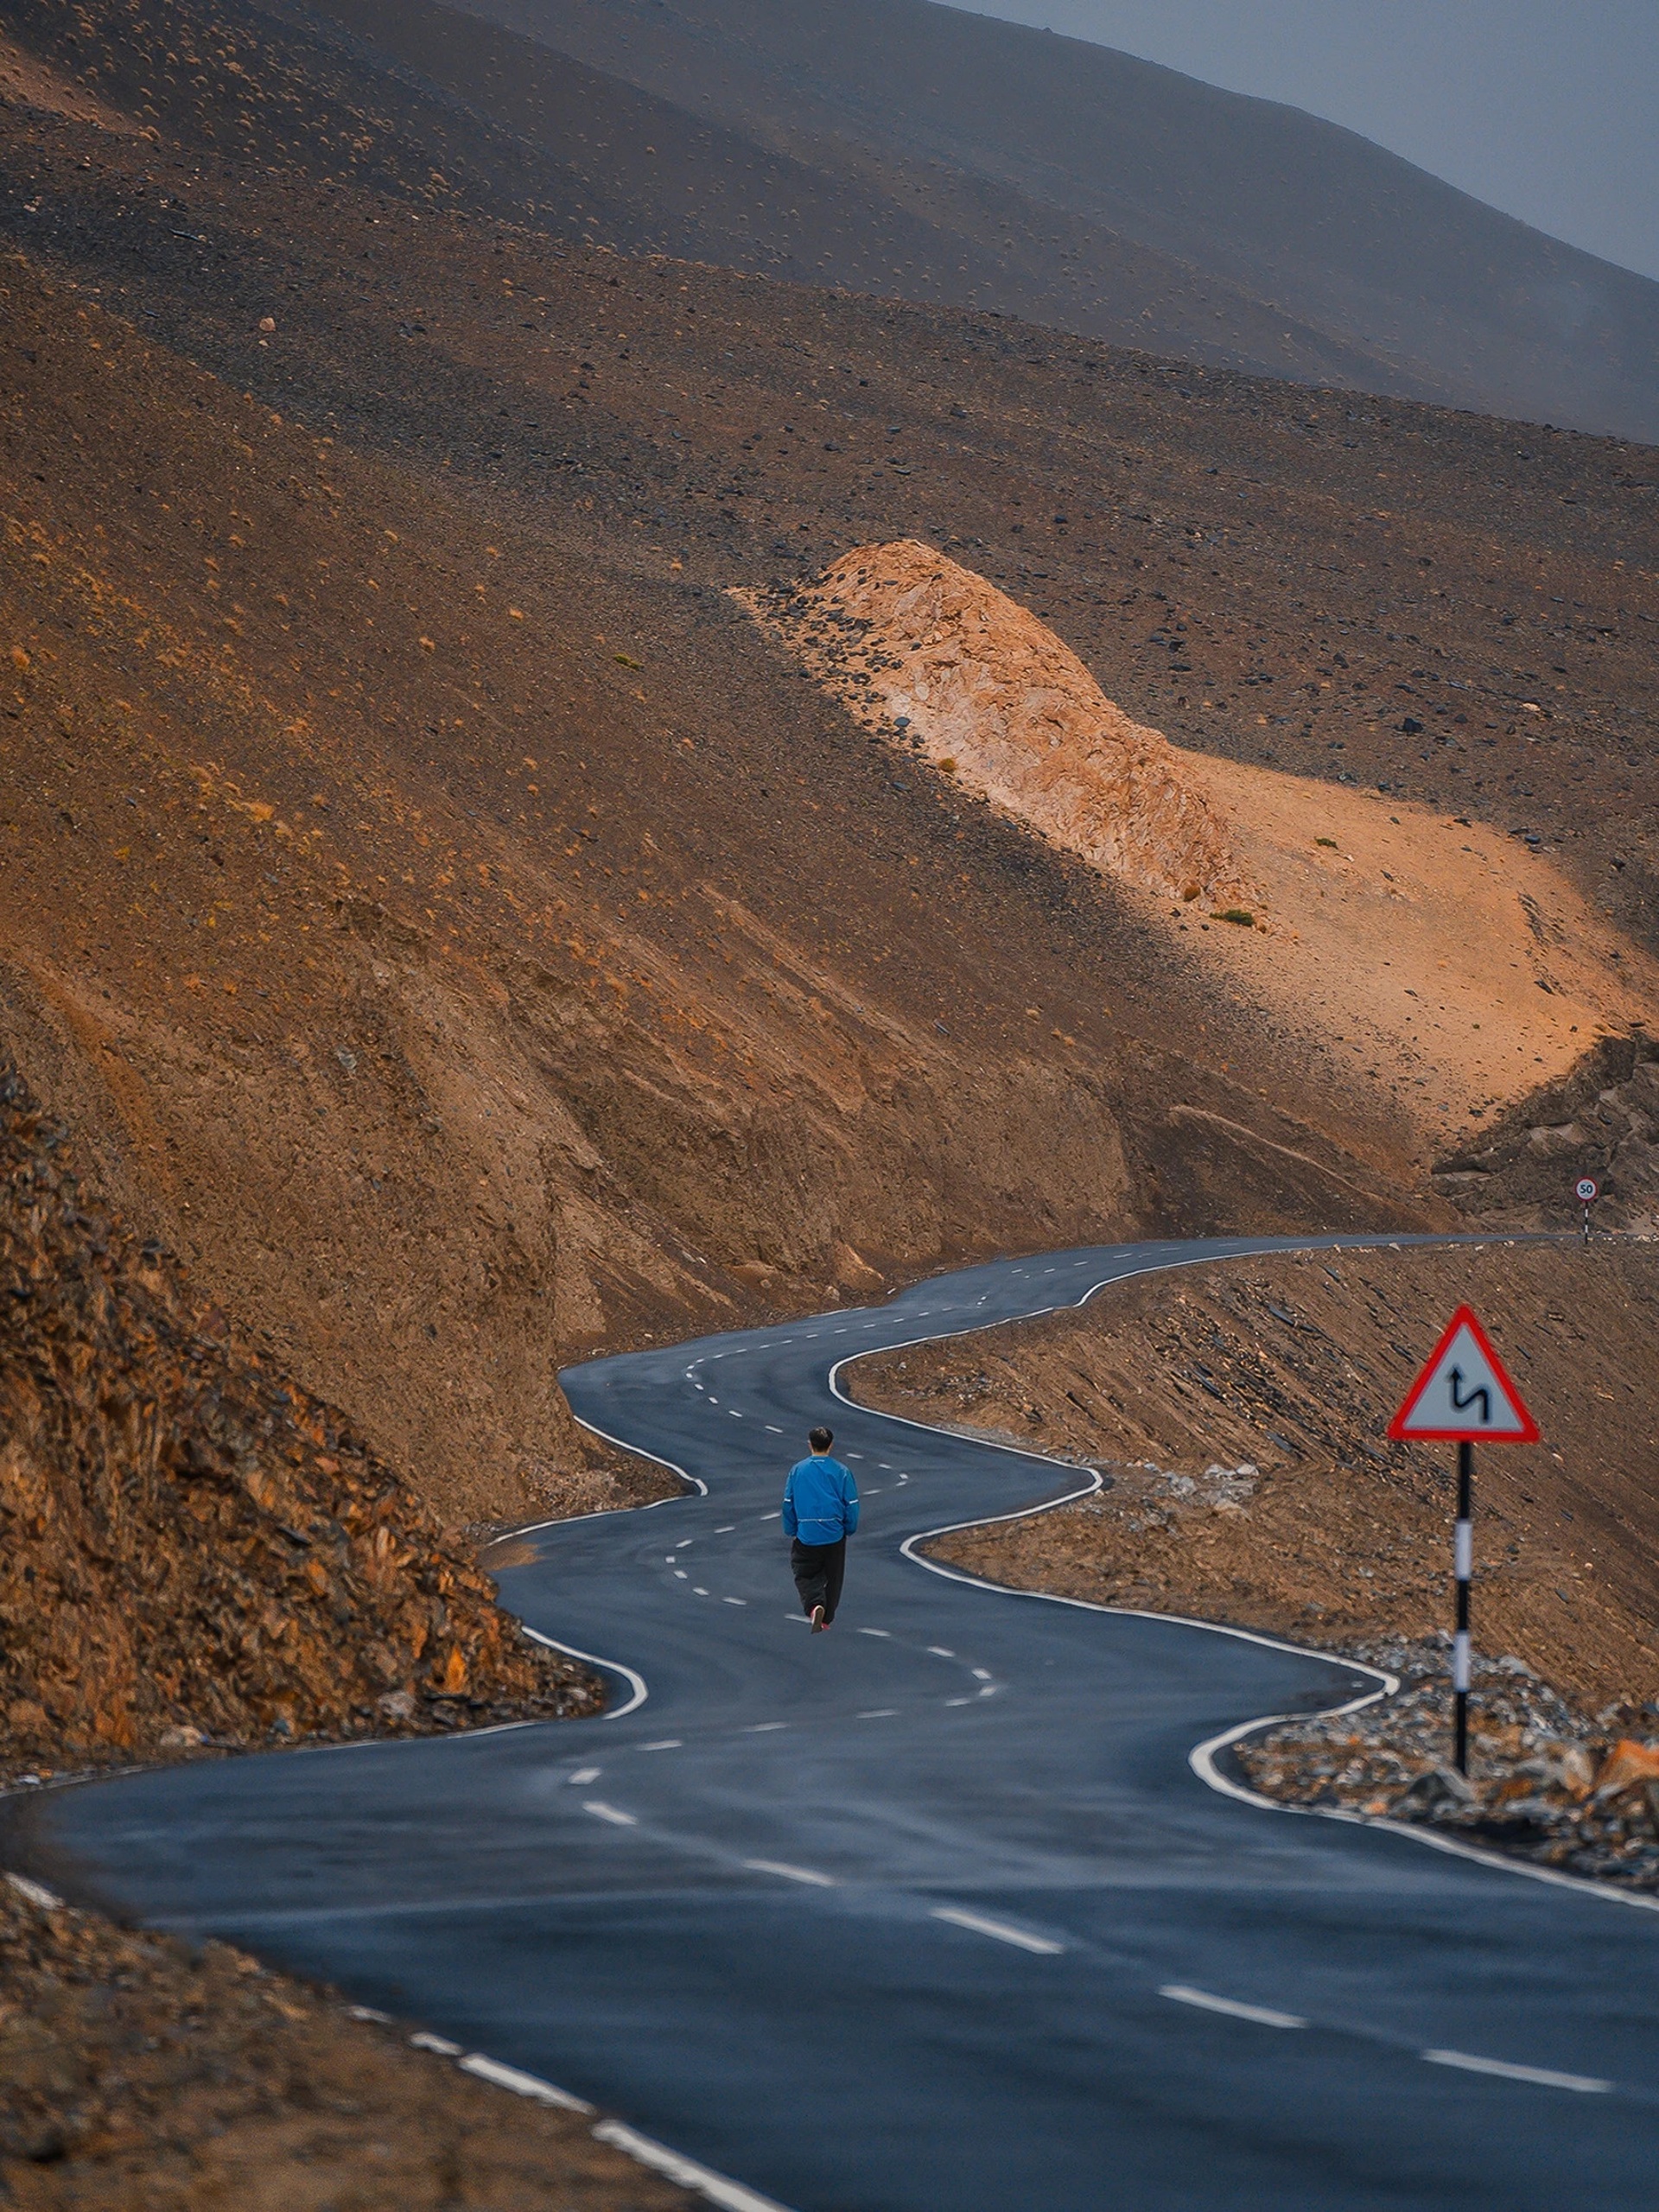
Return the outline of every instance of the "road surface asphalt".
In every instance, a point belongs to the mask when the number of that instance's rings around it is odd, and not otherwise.
[[[502,1575],[504,1599],[532,1628],[617,1669],[607,1717],[431,1740],[289,1752],[156,1771],[10,1802],[11,1859],[75,1895],[160,1925],[219,1935],[599,2104],[715,2171],[797,2212],[1069,2212],[1484,2207],[1541,2212],[1659,2202],[1659,1913],[1454,1856],[1388,1829],[1265,1810],[1209,1786],[1189,1754],[1249,1718],[1328,1707],[1376,1690],[1364,1670],[1243,1634],[1011,1593],[919,1564],[905,1541],[952,1523],[1028,1509],[1094,1484],[1095,1477],[836,1402],[835,1366],[856,1352],[1046,1310],[1134,1272],[1269,1249],[1405,1239],[1231,1239],[1104,1248],[979,1266],[912,1288],[888,1303],[588,1363],[563,1377],[577,1414],[600,1431],[676,1465],[707,1493],[535,1531],[537,1560]],[[783,1475],[817,1421],[829,1420],[865,1499],[838,1623],[816,1637],[798,1617],[778,1513]]]

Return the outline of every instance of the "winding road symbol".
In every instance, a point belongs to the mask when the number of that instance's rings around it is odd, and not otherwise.
[[[1491,1390],[1486,1384],[1475,1385],[1465,1396],[1461,1390],[1463,1376],[1461,1369],[1454,1365],[1448,1370],[1451,1402],[1453,1410],[1462,1412],[1479,1403],[1479,1421],[1483,1431],[1491,1427]]]
[[[1475,1313],[1465,1305],[1459,1306],[1389,1425],[1386,1434],[1395,1441],[1538,1441],[1539,1429]]]
[[[702,1484],[704,1493],[529,1531],[537,1560],[501,1573],[504,1599],[542,1637],[598,1655],[620,1682],[609,1717],[200,1763],[0,1799],[4,1864],[194,1939],[216,1935],[411,2022],[484,2079],[615,2114],[587,2124],[624,2148],[648,2143],[726,2212],[1376,2212],[1406,2204],[1477,2212],[1501,2204],[1582,2212],[1650,2201],[1659,2157],[1659,1911],[1548,1873],[1494,1864],[1383,1821],[1270,1810],[1230,1767],[1230,1745],[1268,1716],[1357,1707],[1391,1688],[1383,1671],[1217,1624],[1001,1590],[927,1554],[928,1533],[1090,1498],[1097,1472],[861,1409],[842,1381],[857,1356],[1077,1304],[1099,1286],[1196,1262],[1368,1242],[1346,1236],[1114,1245],[983,1265],[918,1285],[887,1302],[588,1363],[562,1377],[579,1420]],[[778,1516],[784,1471],[820,1420],[858,1477],[864,1510],[834,1631],[813,1637],[798,1616]],[[1485,1378],[1459,1354],[1460,1395]]]

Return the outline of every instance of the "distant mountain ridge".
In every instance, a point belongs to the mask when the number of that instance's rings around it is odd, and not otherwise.
[[[1341,128],[1106,49],[917,0],[235,0],[204,39],[192,0],[151,0],[143,18],[104,10],[96,30],[53,0],[10,0],[10,29],[89,89],[189,142],[454,207],[467,206],[573,240],[736,269],[784,281],[1001,314],[1178,360],[1659,442],[1659,284],[1546,238]]]
[[[1648,439],[1659,438],[1659,284],[1544,236],[1347,130],[1291,108],[1222,91],[1157,65],[1082,41],[914,0],[462,0],[470,11],[796,163],[841,190],[851,182],[927,226],[935,250],[927,266],[877,265],[884,240],[846,238],[817,257],[819,279],[978,303],[1193,358]],[[754,227],[754,250],[793,244],[804,208]],[[666,229],[677,230],[685,179],[658,179]],[[364,0],[328,0],[331,16],[362,19]]]

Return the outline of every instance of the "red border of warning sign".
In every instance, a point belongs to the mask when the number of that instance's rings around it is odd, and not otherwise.
[[[1471,1308],[1465,1304],[1458,1308],[1386,1431],[1389,1440],[1404,1442],[1439,1440],[1503,1443],[1538,1442],[1541,1435],[1534,1419]],[[1408,1433],[1403,1427],[1459,1329],[1467,1326],[1523,1425],[1520,1430],[1495,1433],[1490,1429],[1460,1428],[1414,1429]]]

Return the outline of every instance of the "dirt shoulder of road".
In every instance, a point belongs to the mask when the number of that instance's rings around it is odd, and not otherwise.
[[[594,2116],[537,2103],[464,2073],[448,2055],[410,2046],[408,2028],[354,2012],[336,1993],[268,1971],[246,1955],[215,1942],[193,1950],[174,1937],[130,1931],[0,1878],[0,2201],[36,2212],[200,2212],[231,2205],[239,2212],[408,2212],[486,2206],[490,2212],[668,2212],[696,2201],[594,2136]]]
[[[1478,1649],[1516,1656],[1541,1677],[1592,1707],[1659,1694],[1659,1503],[1650,1473],[1659,1439],[1659,1382],[1650,1350],[1659,1295],[1659,1245],[1622,1240],[1580,1249],[1539,1243],[1289,1254],[1192,1268],[1127,1283],[1074,1312],[859,1362],[848,1378],[860,1401],[915,1418],[981,1429],[1101,1467],[1111,1480],[1103,1495],[1028,1519],[965,1529],[938,1540],[933,1554],[1015,1586],[1242,1624],[1327,1645],[1423,1635],[1450,1625],[1452,1491],[1450,1448],[1402,1448],[1385,1440],[1387,1422],[1452,1309],[1466,1298],[1481,1315],[1541,1425],[1543,1442],[1478,1453],[1474,1623]]]

